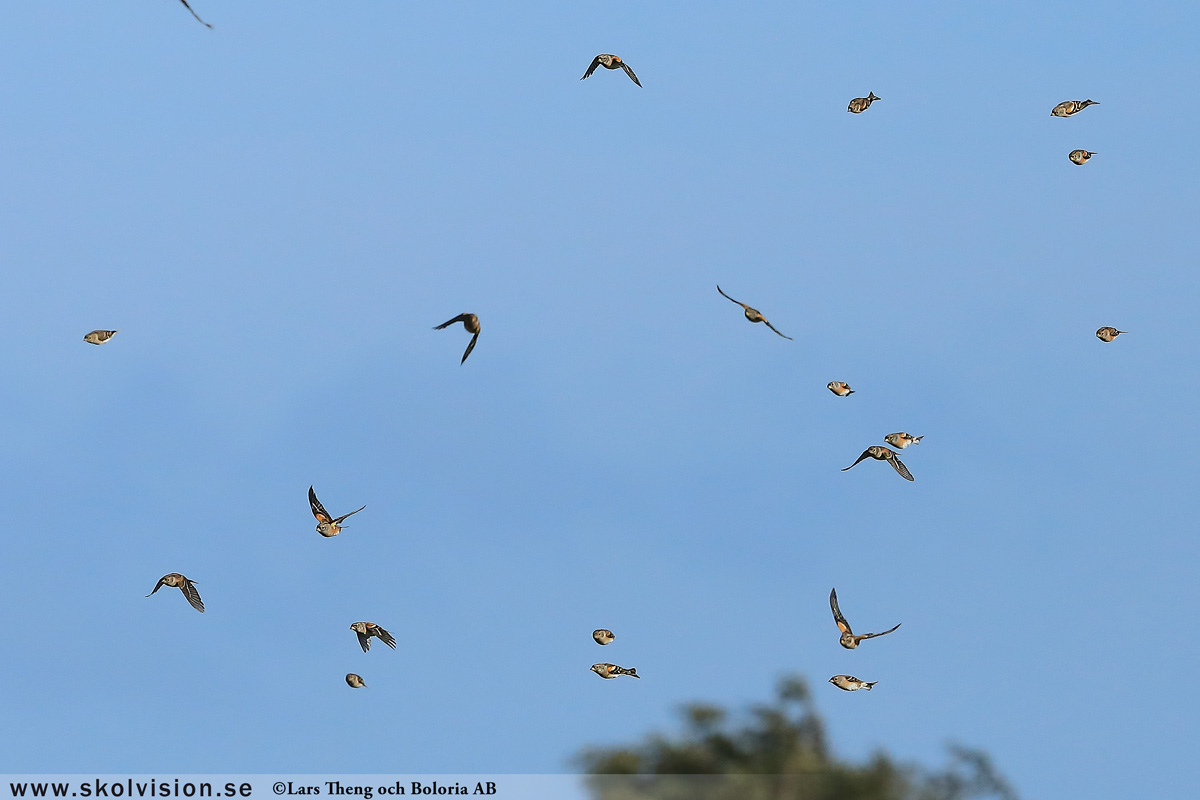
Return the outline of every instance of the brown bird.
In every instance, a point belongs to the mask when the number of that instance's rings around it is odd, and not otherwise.
[[[1051,116],[1062,117],[1069,117],[1079,112],[1090,105],[1100,104],[1089,99],[1083,101],[1073,100],[1061,102],[1054,107],[1051,112]]]
[[[358,675],[354,673],[348,673],[345,678],[347,684],[352,688],[366,688],[366,685],[363,679]]]
[[[615,640],[615,635],[610,630],[604,629],[596,629],[592,635],[594,640],[601,645],[607,645]]]
[[[854,635],[849,625],[840,611],[837,600],[835,588],[830,594],[830,604],[836,624],[841,632],[839,643],[846,649],[857,649],[860,641],[885,635],[895,631],[900,625],[899,623],[891,629],[880,633],[874,633],[859,635]]]
[[[180,589],[187,600],[198,612],[205,613],[204,605],[192,581],[178,573],[170,573],[160,578],[151,593],[145,597],[149,597],[158,591],[164,585]]]
[[[207,27],[211,29],[213,26],[201,19],[191,7],[187,1],[188,0],[179,0],[189,11],[196,19]]]
[[[915,481],[910,472],[900,460],[895,452],[883,446],[871,446],[866,449],[853,464],[848,467],[840,471],[846,471],[852,468],[865,459],[869,457],[876,460],[887,460],[899,474],[908,481]]]
[[[591,76],[598,66],[602,66],[610,70],[622,69],[632,80],[637,85],[641,87],[640,82],[631,68],[618,56],[611,54],[600,54],[595,57],[580,80],[583,80]]]
[[[1068,157],[1070,161],[1077,165],[1082,165],[1094,155],[1097,153],[1091,152],[1081,149],[1077,149],[1070,152]]]
[[[640,679],[634,668],[625,668],[609,663],[598,663],[593,665],[590,669],[605,679],[612,679],[620,675],[626,675]]]
[[[1113,327],[1105,326],[1100,328],[1096,331],[1096,335],[1102,342],[1112,342],[1118,335],[1128,333],[1124,331],[1120,331]]]
[[[845,397],[854,392],[847,383],[840,381],[831,381],[827,386],[828,389],[836,395],[840,397]]]
[[[849,675],[835,675],[829,679],[829,682],[841,689],[847,691],[856,691],[862,689],[870,690],[878,681],[866,682]]]
[[[467,358],[471,353],[475,346],[481,327],[478,317],[472,313],[463,313],[450,320],[435,327],[434,330],[440,330],[458,322],[462,322],[466,331],[473,334],[473,336],[462,357],[460,364],[464,363]]]
[[[721,295],[742,307],[746,318],[753,323],[765,323],[767,327],[783,338],[793,340],[792,338],[783,334],[773,327],[769,321],[757,310],[730,297],[717,285],[716,287]]]
[[[868,97],[855,98],[851,100],[848,107],[848,112],[857,114],[867,110],[874,101],[882,99],[873,95],[872,91]]]
[[[322,536],[328,538],[338,535],[345,526],[340,524],[348,517],[365,509],[365,505],[359,509],[336,518],[332,518],[324,508],[315,494],[314,488],[310,486],[308,496],[311,510],[318,523],[315,530]]]
[[[923,435],[915,437],[905,432],[889,433],[884,438],[887,443],[902,450],[913,444],[919,444],[921,439],[923,439]]]
[[[389,632],[376,624],[372,622],[364,622],[360,621],[352,624],[350,627],[356,633],[363,652],[369,651],[371,637],[378,637],[388,646],[394,650],[396,647],[396,640]]]
[[[95,345],[100,345],[108,341],[119,331],[117,330],[102,330],[98,329],[90,332],[83,337],[85,342]]]

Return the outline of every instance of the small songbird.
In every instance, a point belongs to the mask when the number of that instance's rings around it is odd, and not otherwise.
[[[841,397],[845,397],[855,392],[847,383],[840,381],[832,381],[827,384],[827,388],[837,396]]]
[[[354,673],[348,673],[345,678],[347,684],[352,688],[368,688],[361,676]]]
[[[1105,326],[1100,328],[1096,331],[1096,335],[1102,342],[1111,342],[1119,335],[1127,332],[1119,330],[1113,327]]]
[[[187,1],[188,0],[179,0],[189,11],[196,19],[207,27],[211,29],[213,26],[201,19],[191,7]]]
[[[757,310],[739,301],[735,300],[723,292],[718,284],[717,288],[720,294],[743,308],[745,316],[751,323],[765,323],[767,327],[783,338],[793,340],[792,338],[783,334],[773,327],[769,321]]]
[[[846,675],[835,675],[829,679],[829,682],[841,689],[847,691],[856,691],[862,689],[870,690],[879,681],[866,682],[852,676]]]
[[[389,648],[396,649],[396,640],[388,631],[374,623],[361,621],[353,623],[350,627],[357,635],[360,646],[364,652],[370,651],[370,637],[379,637]]]
[[[859,635],[854,635],[849,625],[839,610],[835,588],[830,594],[830,604],[837,626],[841,632],[839,642],[844,648],[853,650],[858,647],[860,641],[885,635],[895,631],[901,625],[899,624],[884,632]]]
[[[615,635],[610,630],[604,629],[596,629],[592,635],[594,640],[601,645],[607,645],[611,643],[615,640]]]
[[[857,114],[867,110],[873,102],[882,99],[872,94],[873,92],[866,97],[853,98],[848,105],[848,112]]]
[[[852,468],[865,459],[869,457],[876,460],[887,460],[899,474],[908,481],[915,481],[910,472],[900,460],[895,452],[883,446],[871,446],[866,449],[853,464],[848,467],[840,471],[846,471]]]
[[[463,313],[450,320],[435,327],[434,330],[440,330],[458,322],[462,322],[466,331],[473,334],[473,336],[462,357],[460,364],[464,363],[467,358],[471,353],[475,346],[481,327],[478,317],[472,313]]]
[[[108,341],[119,331],[117,330],[101,330],[97,329],[88,333],[83,337],[85,342],[95,345],[100,345]]]
[[[1099,104],[1098,102],[1089,99],[1082,101],[1074,100],[1064,101],[1056,105],[1051,112],[1051,116],[1062,117],[1069,117],[1079,112],[1090,105]]]
[[[634,668],[625,668],[609,663],[599,663],[592,665],[591,670],[605,679],[612,679],[620,675],[626,675],[640,679]]]
[[[610,70],[622,69],[632,80],[636,85],[641,86],[640,82],[632,69],[618,56],[611,54],[599,54],[593,60],[585,73],[580,80],[583,80],[591,76],[598,66],[602,66]]]
[[[318,523],[315,530],[324,537],[328,538],[338,535],[345,526],[340,524],[348,517],[365,509],[365,505],[354,511],[336,518],[331,517],[316,497],[314,489],[311,485],[308,494],[311,510]]]
[[[913,444],[919,444],[921,439],[923,439],[923,435],[915,437],[905,432],[891,433],[884,437],[885,441],[889,444],[902,450]]]
[[[1070,152],[1068,156],[1070,161],[1077,165],[1082,165],[1096,153],[1081,149],[1077,149]]]
[[[181,574],[177,573],[170,573],[160,578],[151,593],[145,597],[149,597],[158,591],[164,585],[180,589],[187,600],[197,611],[204,613],[205,609],[199,594],[195,587],[193,582]]]

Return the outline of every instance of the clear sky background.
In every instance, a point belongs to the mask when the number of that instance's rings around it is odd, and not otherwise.
[[[736,707],[768,699],[781,674],[810,677],[839,755],[863,759],[876,749],[938,765],[950,740],[984,748],[1027,797],[1182,796],[1195,789],[1197,538],[1192,430],[1197,406],[1197,77],[1200,10],[1190,3],[464,3],[194,0],[208,31],[174,0],[7,3],[0,32],[0,249],[5,320],[0,401],[6,534],[0,538],[4,767],[25,772],[549,772],[569,770],[576,750],[674,728],[679,704],[700,699]],[[864,448],[901,429],[927,438],[904,453],[914,484],[873,460],[841,473]],[[832,586],[856,631],[904,627],[851,653],[840,648],[826,599]],[[305,496],[310,483],[334,515],[367,505],[334,540],[317,536]],[[163,573],[194,578],[209,610],[200,616],[171,588],[144,598]],[[467,310],[484,325],[472,358],[458,365],[469,334],[431,327]],[[400,641],[362,654],[349,624],[375,620]],[[625,57],[645,87],[607,70],[578,80],[597,52]],[[717,282],[797,341],[778,338],[716,293]],[[597,660],[635,667],[644,679],[604,681],[587,670]],[[824,682],[843,671],[880,684],[870,693],[844,694]],[[1069,120],[1048,116],[1059,100],[1100,101]],[[122,330],[102,348],[81,341],[93,327]],[[844,109],[871,90],[883,99],[859,116]],[[1094,337],[1101,324],[1130,332],[1109,345]],[[857,393],[839,400],[824,385],[847,380]],[[1098,152],[1081,168],[1066,159],[1074,147]],[[611,647],[591,642],[597,626],[617,632]],[[342,678],[360,672],[371,688],[352,692]]]

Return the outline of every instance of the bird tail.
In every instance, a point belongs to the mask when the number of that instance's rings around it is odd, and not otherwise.
[[[865,682],[865,687],[863,687],[869,691],[878,681],[875,681],[873,682]]]
[[[624,671],[628,675],[640,679],[640,676],[637,675],[635,668],[629,668]]]
[[[924,437],[924,435],[916,437],[914,437],[913,442],[915,444],[919,444],[920,442]]]

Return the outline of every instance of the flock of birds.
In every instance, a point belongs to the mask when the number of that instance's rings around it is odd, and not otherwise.
[[[342,522],[363,510],[365,506],[335,518],[327,512],[310,486],[308,496],[311,511],[317,521],[316,532],[327,538],[337,536],[346,526]],[[844,649],[855,650],[862,641],[893,633],[900,625],[878,633],[855,634],[839,609],[835,588],[828,597],[834,621],[840,632],[839,642]],[[165,586],[179,589],[191,606],[202,613],[206,610],[194,582],[180,573],[172,572],[159,579],[148,598]],[[866,448],[852,464],[841,471],[847,471],[866,459],[885,461],[906,481],[915,480],[894,449],[880,445],[873,445]],[[396,638],[375,622],[359,621],[350,625],[364,653],[369,651],[372,638],[377,638],[392,649],[396,649]],[[479,317],[473,313],[462,313],[433,328],[440,331],[459,322],[472,337],[461,358],[460,365],[466,362],[476,346],[481,328]],[[592,60],[581,80],[587,79],[600,67],[610,70],[622,70],[638,87],[643,86],[632,68],[619,55],[599,54]],[[773,326],[759,310],[727,295],[718,284],[717,290],[721,295],[742,308],[746,319],[752,323],[762,323],[781,338],[794,340]],[[591,665],[590,669],[602,678],[610,680],[623,675],[641,679],[634,668],[626,668],[605,661]],[[864,681],[851,675],[839,674],[828,679],[831,684],[845,691],[870,690],[878,681]],[[1098,102],[1088,99],[1062,101],[1051,110],[1051,117],[1070,117]],[[901,431],[888,434],[883,439],[888,445],[903,450],[924,438]],[[851,99],[847,111],[859,115],[881,98],[869,92],[867,96]],[[110,341],[119,330],[97,329],[84,335],[85,342],[98,346]],[[598,629],[592,632],[593,641],[602,646],[611,645],[617,637],[610,629]],[[845,381],[831,381],[826,386],[837,397],[847,397],[855,392]],[[1125,332],[1110,326],[1102,326],[1095,334],[1103,342],[1110,342]],[[1086,162],[1096,153],[1076,148],[1069,153],[1068,159],[1078,166]],[[344,680],[352,688],[366,688],[365,680],[357,673],[347,673]],[[199,17],[186,0],[179,0],[198,21],[208,27],[213,26]]]

